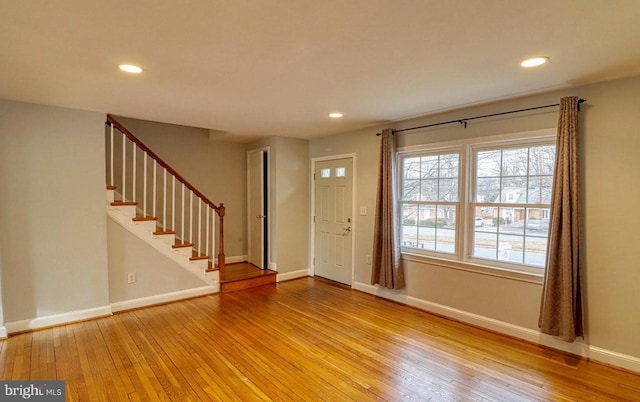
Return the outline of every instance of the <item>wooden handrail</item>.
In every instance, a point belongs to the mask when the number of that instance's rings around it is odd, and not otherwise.
[[[223,202],[217,205],[212,202],[185,179],[163,160],[151,150],[112,116],[107,114],[107,124],[111,125],[116,128],[131,141],[168,172],[198,197],[207,205],[214,209],[219,217],[219,242],[218,265],[220,272],[220,278],[224,278],[224,274],[226,263],[224,249],[224,225],[225,207]]]
[[[224,204],[216,205],[212,202],[179,174],[143,143],[121,124],[110,115],[107,115],[107,123],[114,126],[141,149],[145,152],[171,174],[176,177],[177,180],[185,185],[190,190],[212,208],[214,209],[219,216],[224,216]]]

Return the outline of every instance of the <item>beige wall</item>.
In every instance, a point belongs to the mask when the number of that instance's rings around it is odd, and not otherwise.
[[[304,140],[282,137],[277,137],[276,146],[278,150],[276,160],[276,204],[278,225],[276,232],[279,249],[277,263],[279,273],[308,269],[309,202],[309,170],[308,141]]]
[[[389,124],[388,127],[402,128],[526,107],[557,103],[562,96],[575,95],[588,99],[580,115],[584,197],[584,283],[587,344],[631,356],[640,357],[640,344],[637,340],[640,324],[637,307],[640,303],[640,271],[638,267],[638,254],[640,215],[635,212],[640,190],[637,177],[640,172],[640,102],[640,76],[458,110],[427,117]],[[541,288],[540,284],[525,282],[448,268],[422,262],[405,262],[408,287],[400,293],[462,311],[536,330]],[[556,127],[558,113],[552,109],[520,115],[512,115],[470,122],[467,129],[458,124],[399,134],[399,146],[417,145],[457,139],[518,132]],[[375,135],[382,127],[375,128],[312,140],[310,146],[310,158],[353,152],[357,154],[357,206],[366,206],[374,212],[379,139]],[[365,256],[372,253],[373,216],[364,217],[356,217],[355,277],[357,282],[369,283],[371,268],[365,261]]]
[[[271,137],[248,144],[247,151],[269,146],[270,196],[270,261],[275,264],[279,273],[284,273],[308,269],[309,249],[308,245],[309,223],[309,170],[308,141],[284,137]]]
[[[243,256],[247,254],[246,227],[246,159],[244,144],[209,141],[209,130],[191,127],[160,123],[120,117],[115,117],[118,121],[215,204],[224,203],[226,208],[225,225],[225,253],[227,257]]]
[[[174,261],[159,252],[153,247],[125,229],[112,219],[107,219],[109,274],[109,302],[113,303],[206,286],[207,284],[204,280],[197,277],[180,266]],[[136,273],[136,282],[132,284],[127,283],[127,273]]]
[[[107,246],[106,240],[104,149],[103,135],[104,114],[0,100],[0,238],[3,306],[5,323],[108,305]]]

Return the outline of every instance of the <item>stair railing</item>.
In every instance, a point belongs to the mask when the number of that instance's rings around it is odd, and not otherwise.
[[[107,184],[121,191],[122,201],[138,203],[141,207],[143,217],[156,218],[163,232],[174,232],[182,244],[190,243],[197,252],[197,259],[206,254],[211,260],[210,268],[216,264],[212,256],[216,250],[215,215],[219,217],[219,226],[217,264],[220,270],[220,278],[224,277],[225,260],[224,247],[224,224],[225,208],[223,203],[217,205],[212,202],[151,150],[121,124],[110,115],[107,115],[107,124],[110,128],[107,138],[108,173]],[[152,168],[148,168],[148,161],[152,162]],[[138,160],[138,153],[142,161],[141,166]],[[137,181],[142,178],[142,187]],[[119,139],[116,130],[121,134]],[[166,184],[169,178],[170,185]],[[205,209],[203,217],[203,204]]]

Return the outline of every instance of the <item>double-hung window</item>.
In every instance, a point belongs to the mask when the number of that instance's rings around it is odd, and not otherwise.
[[[450,146],[443,144],[401,150],[398,154],[400,181],[401,244],[404,253],[417,254],[489,267],[541,274],[545,266],[550,218],[550,208],[555,158],[555,136],[547,130],[534,136],[516,135],[469,140]]]
[[[460,150],[449,150],[449,151],[427,152],[407,156],[402,158],[402,197],[401,202],[402,220],[402,245],[407,248],[431,251],[447,254],[457,254],[457,215],[460,208]]]

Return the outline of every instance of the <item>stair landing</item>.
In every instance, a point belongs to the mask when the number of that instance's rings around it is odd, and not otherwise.
[[[226,293],[262,286],[267,285],[275,285],[277,272],[266,269],[260,269],[249,263],[244,262],[225,265],[224,278],[220,278],[221,292]]]

